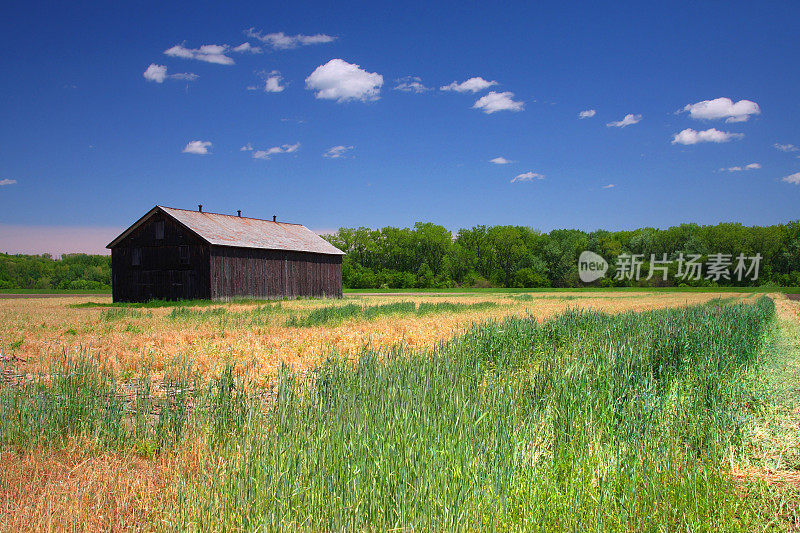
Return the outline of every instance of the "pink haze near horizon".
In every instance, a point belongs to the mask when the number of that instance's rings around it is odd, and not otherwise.
[[[0,253],[38,255],[47,253],[57,257],[70,253],[79,253],[108,255],[111,251],[104,247],[126,229],[119,227],[101,227],[31,226],[0,224]],[[336,232],[335,230],[323,229],[321,230],[311,230],[322,235]]]

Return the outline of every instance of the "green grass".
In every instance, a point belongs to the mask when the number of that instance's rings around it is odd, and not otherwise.
[[[360,319],[369,320],[382,316],[401,315],[415,315],[420,316],[439,313],[452,313],[491,308],[498,306],[495,302],[481,302],[472,304],[452,303],[448,302],[430,303],[424,302],[417,305],[413,302],[396,302],[387,304],[369,305],[352,304],[328,306],[312,310],[307,316],[303,317],[292,315],[284,324],[288,327],[306,327],[320,325],[338,324],[348,320]]]
[[[762,386],[764,391],[759,420],[761,428],[771,437],[764,443],[771,447],[762,454],[765,459],[763,466],[770,469],[800,471],[800,441],[796,433],[800,423],[800,347],[800,326],[795,322],[787,320],[776,324],[772,349],[765,361]]]
[[[479,302],[471,304],[467,304],[444,302],[437,303],[421,302],[416,310],[416,314],[422,316],[422,315],[442,313],[457,313],[461,312],[483,310],[497,307],[498,304],[494,302]]]
[[[205,387],[193,381],[187,367],[181,366],[166,379],[170,393],[160,403],[158,418],[151,417],[150,389],[141,390],[127,416],[112,373],[86,361],[63,361],[52,370],[53,378],[0,391],[0,446],[57,445],[78,434],[98,446],[131,449],[147,457],[189,441],[197,444],[199,464],[174,473],[179,498],[164,520],[178,530],[445,530],[750,531],[765,524],[756,501],[745,501],[729,478],[730,463],[749,428],[767,336],[773,323],[774,303],[763,297],[753,304],[718,302],[703,306],[616,315],[571,311],[542,323],[524,317],[478,324],[463,336],[430,351],[364,352],[355,363],[331,355],[316,373],[301,381],[286,367],[280,372],[269,395],[245,393],[252,389],[229,369]],[[151,383],[145,371],[139,382]]]
[[[63,445],[70,437],[82,436],[99,449],[134,449],[146,440],[146,447],[158,450],[184,437],[189,410],[190,384],[194,383],[186,365],[176,365],[165,377],[166,396],[155,401],[151,392],[151,379],[148,371],[144,369],[137,381],[144,386],[137,392],[130,410],[126,410],[124,395],[120,393],[120,384],[112,370],[85,356],[74,359],[65,356],[55,361],[50,369],[36,381],[23,383],[17,387],[0,388],[0,446],[20,448]],[[154,402],[158,408],[158,417],[152,417]]]
[[[102,310],[100,314],[100,322],[108,322],[118,320],[125,318],[139,318],[146,315],[142,312],[137,310],[125,308],[111,308]]]
[[[222,307],[215,307],[210,309],[200,310],[189,307],[174,307],[168,316],[170,319],[177,320],[195,320],[202,321],[219,317],[227,313],[226,309]]]
[[[223,307],[216,307],[209,309],[197,309],[189,307],[174,307],[167,318],[173,320],[196,322],[206,322],[212,320],[216,321],[220,327],[238,327],[263,325],[273,316],[281,311],[281,302],[254,307],[250,309],[239,311]]]
[[[762,338],[774,308],[766,298],[755,305],[717,305],[678,310],[613,316],[572,312],[540,325],[528,319],[512,319],[480,325],[462,338],[431,353],[393,351],[384,362],[379,354],[366,352],[355,366],[334,358],[328,361],[310,387],[282,378],[280,401],[269,407],[258,431],[240,430],[222,449],[211,446],[200,478],[214,481],[187,489],[175,519],[181,524],[197,517],[200,529],[288,529],[359,530],[363,529],[466,530],[632,530],[735,529],[749,530],[751,517],[739,503],[726,476],[730,449],[737,443],[748,380],[757,363]],[[228,467],[224,476],[211,477],[220,453]]]
[[[755,472],[766,472],[775,474],[779,480],[783,476],[796,476],[800,471],[800,439],[797,432],[800,424],[800,326],[793,320],[781,320],[774,323],[767,338],[765,354],[755,385],[756,392],[751,399],[753,414],[751,422],[744,429],[743,444],[739,452],[743,465],[752,467]],[[743,499],[752,503],[753,511],[759,515],[762,523],[769,523],[774,531],[793,531],[798,529],[798,511],[800,507],[800,487],[789,482],[761,483],[756,474],[747,485],[743,486]]]

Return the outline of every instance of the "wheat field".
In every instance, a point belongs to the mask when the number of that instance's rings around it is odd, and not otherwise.
[[[439,342],[464,332],[470,326],[478,322],[510,316],[533,316],[540,321],[569,309],[594,310],[612,313],[648,310],[698,304],[715,299],[748,299],[753,295],[724,293],[623,293],[560,292],[556,293],[409,296],[405,295],[348,296],[341,300],[300,299],[277,302],[233,302],[187,307],[199,311],[213,311],[193,316],[176,316],[174,306],[147,308],[109,307],[111,298],[84,297],[0,299],[0,350],[7,356],[16,356],[16,370],[29,376],[45,370],[53,360],[64,354],[84,353],[111,366],[119,375],[136,374],[145,364],[157,374],[178,361],[189,360],[203,375],[216,376],[227,364],[269,379],[284,363],[299,371],[314,367],[330,352],[353,357],[365,348],[379,349],[402,345],[414,349],[432,348]],[[301,328],[285,326],[291,316],[303,317],[320,308],[346,305],[379,306],[413,301],[415,305],[449,303],[464,305],[464,309],[421,316],[398,313],[367,319],[354,318],[337,323]]]
[[[197,531],[348,530],[447,531],[592,530],[609,531],[797,529],[800,491],[796,378],[800,377],[800,305],[780,295],[693,293],[562,293],[353,296],[340,301],[310,300],[111,307],[109,301],[81,297],[0,301],[4,383],[0,389],[0,531]]]

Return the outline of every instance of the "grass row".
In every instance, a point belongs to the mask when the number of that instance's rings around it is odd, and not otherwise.
[[[51,379],[0,390],[0,446],[58,445],[76,434],[102,448],[132,448],[147,456],[193,443],[192,460],[178,465],[175,475],[176,504],[164,518],[178,530],[624,530],[752,530],[758,517],[730,484],[729,468],[754,404],[752,383],[774,311],[773,301],[764,297],[754,304],[715,304],[678,309],[614,315],[571,311],[543,323],[521,317],[475,325],[466,335],[431,351],[364,352],[356,363],[331,356],[309,380],[300,383],[289,369],[282,369],[269,396],[245,394],[250,389],[229,370],[205,387],[193,382],[189,368],[181,365],[171,375],[156,418],[152,416],[151,390],[140,390],[131,407],[121,399],[113,373],[88,362],[62,361]]]
[[[202,322],[214,320],[222,327],[258,326],[267,323],[270,317],[281,311],[281,304],[279,302],[243,310],[233,310],[222,307],[204,308],[198,308],[180,306],[172,308],[171,312],[165,316],[168,320],[190,322]],[[115,307],[101,310],[100,317],[100,322],[111,322],[128,318],[152,317],[152,313],[129,307]]]
[[[413,302],[396,302],[396,303],[373,305],[361,305],[353,303],[344,305],[333,305],[315,309],[306,315],[291,314],[284,325],[288,327],[305,327],[317,325],[330,325],[353,319],[370,320],[381,316],[404,315],[423,316],[444,313],[455,313],[493,308],[498,305],[494,302],[482,302],[470,304],[443,302],[432,303],[424,302],[418,305]],[[187,305],[174,306],[166,316],[169,321],[198,322],[216,321],[220,327],[241,327],[265,325],[275,316],[282,312],[281,302],[273,302],[247,309],[240,310],[216,306],[191,307]],[[135,307],[128,306],[102,308],[99,321],[107,323],[129,318],[152,317],[152,313]]]
[[[443,313],[454,313],[487,309],[497,307],[497,302],[481,302],[470,304],[443,302],[433,303],[423,302],[418,305],[413,302],[397,302],[387,304],[369,305],[349,304],[342,306],[328,306],[312,310],[307,316],[292,315],[284,324],[288,327],[304,327],[335,324],[354,319],[370,320],[381,316],[404,315],[411,315],[422,316]]]
[[[277,302],[242,310],[237,310],[221,307],[216,307],[209,309],[196,309],[188,307],[174,307],[166,317],[171,320],[186,321],[197,321],[202,322],[214,319],[222,327],[237,327],[258,326],[267,324],[272,317],[281,312],[281,303]]]

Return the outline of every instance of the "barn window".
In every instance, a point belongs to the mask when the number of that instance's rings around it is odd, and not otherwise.
[[[179,245],[179,250],[180,262],[183,264],[188,264],[189,262],[189,246],[185,245],[181,245],[180,247]]]
[[[164,221],[160,220],[155,222],[155,239],[159,240],[163,240],[164,238]]]
[[[139,248],[133,248],[131,252],[131,263],[133,266],[137,266],[141,265],[141,249]]]

